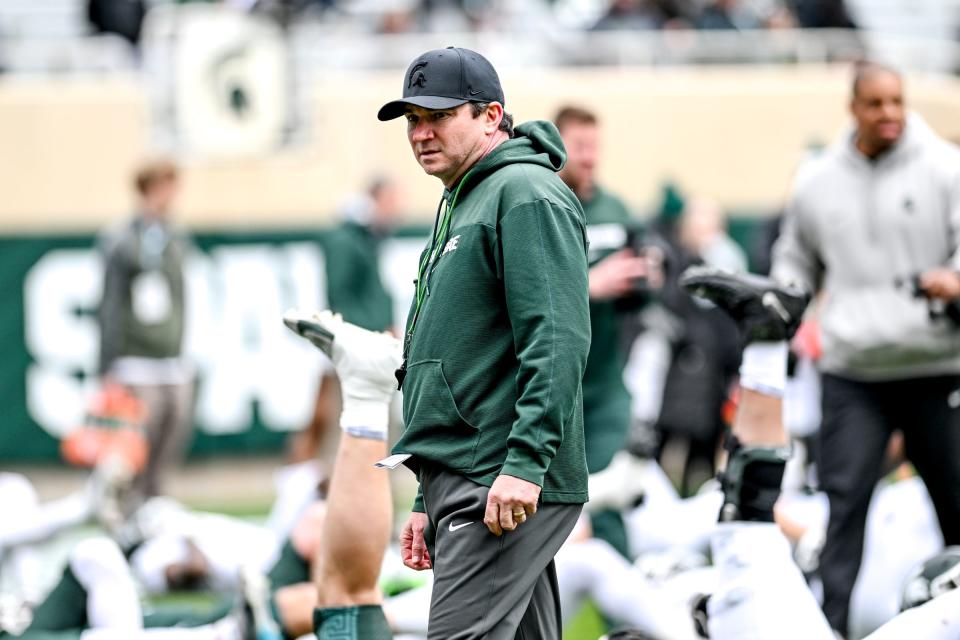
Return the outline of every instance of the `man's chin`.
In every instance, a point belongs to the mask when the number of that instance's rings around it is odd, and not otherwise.
[[[428,175],[437,177],[441,177],[444,172],[444,167],[439,166],[438,164],[426,163],[420,163],[421,168],[423,169],[424,173]]]
[[[897,143],[903,135],[903,127],[888,127],[890,128],[885,128],[879,131],[877,137],[884,145],[892,145]]]

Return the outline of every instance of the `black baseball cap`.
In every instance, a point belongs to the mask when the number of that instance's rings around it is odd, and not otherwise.
[[[465,48],[448,47],[429,51],[416,58],[408,68],[404,78],[403,98],[386,103],[378,112],[378,119],[384,122],[404,115],[406,105],[413,105],[428,109],[448,109],[470,102],[498,102],[503,105],[505,100],[498,76],[491,63],[479,53]]]

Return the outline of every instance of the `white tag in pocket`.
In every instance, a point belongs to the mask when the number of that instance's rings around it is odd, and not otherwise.
[[[162,272],[156,270],[152,270],[137,274],[131,284],[132,308],[137,319],[144,324],[157,324],[169,318],[172,311],[172,297],[169,284]]]
[[[409,454],[395,454],[376,462],[373,466],[380,468],[395,469],[412,456]]]

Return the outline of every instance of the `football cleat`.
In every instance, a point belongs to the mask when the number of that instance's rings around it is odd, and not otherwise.
[[[770,278],[749,274],[736,274],[709,267],[696,266],[688,268],[681,276],[680,285],[692,295],[708,300],[728,313],[737,323],[745,342],[789,340],[799,327],[804,311],[809,301],[809,295],[797,287],[779,285]]]
[[[388,334],[369,331],[344,321],[342,317],[329,311],[324,311],[312,314],[291,310],[284,315],[284,323],[326,353],[332,361],[341,385],[343,403],[339,427],[352,436],[386,441],[389,421],[389,407],[392,396],[397,389],[397,370],[402,360],[402,346],[399,340]]]
[[[709,639],[709,618],[708,603],[712,594],[697,593],[690,602],[691,614],[698,638]]]
[[[295,309],[290,309],[284,314],[283,322],[289,329],[308,340],[329,357],[332,357],[334,334],[324,323],[330,324],[334,320],[342,321],[339,316],[328,312],[313,313]]]
[[[913,570],[905,585],[901,601],[901,611],[919,606],[960,586],[960,546],[950,546],[927,560]]]
[[[366,330],[343,320],[341,316],[330,311],[310,313],[298,310],[289,310],[284,316],[284,323],[292,330],[308,340],[330,357],[345,388],[354,380],[357,387],[384,387],[388,401],[396,385],[395,373],[401,362],[402,350],[400,341],[388,334]]]

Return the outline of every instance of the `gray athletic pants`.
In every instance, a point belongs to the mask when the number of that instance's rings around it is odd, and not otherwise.
[[[428,640],[561,640],[562,624],[554,557],[576,524],[583,505],[557,504],[539,504],[537,512],[515,530],[497,537],[483,524],[488,488],[438,467],[422,467],[420,479],[428,520],[425,539],[433,563],[434,579],[428,631]]]
[[[147,415],[144,427],[150,448],[146,469],[133,481],[138,500],[165,494],[165,481],[170,472],[183,462],[194,431],[193,417],[194,409],[194,382],[190,381],[178,384],[129,385],[131,392],[145,404]]]

